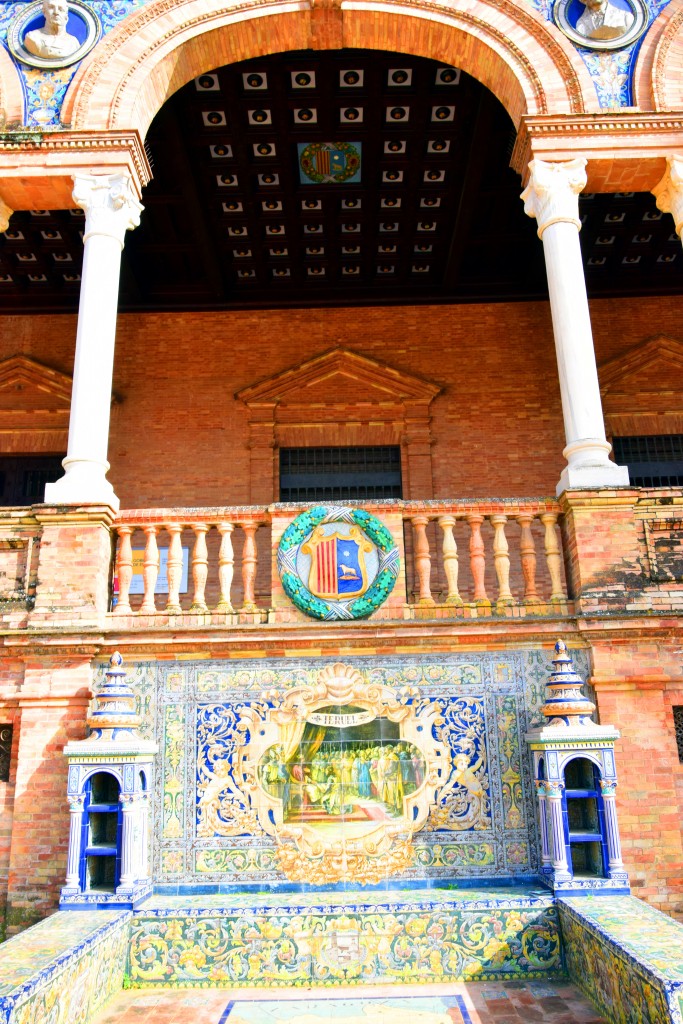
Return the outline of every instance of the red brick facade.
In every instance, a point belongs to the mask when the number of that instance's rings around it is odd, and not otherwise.
[[[67,739],[82,737],[93,663],[118,646],[131,662],[138,658],[266,657],[294,653],[330,657],[363,653],[550,648],[558,634],[590,649],[601,718],[623,731],[617,753],[621,779],[618,800],[625,860],[637,892],[657,906],[683,917],[683,844],[683,768],[678,761],[671,707],[683,700],[676,588],[648,582],[644,573],[646,545],[644,520],[675,513],[679,498],[662,507],[644,502],[640,491],[573,493],[562,500],[566,574],[576,615],[554,620],[437,617],[426,608],[410,620],[348,626],[343,638],[327,625],[263,626],[202,634],[160,629],[132,634],[105,623],[111,556],[110,516],[104,509],[69,514],[35,509],[41,533],[34,612],[8,611],[0,689],[1,721],[15,723],[11,781],[0,784],[0,877],[7,892],[8,928],[13,931],[53,909],[63,874],[68,821],[62,748]],[[431,404],[431,472],[434,496],[442,499],[552,495],[562,464],[563,431],[550,319],[546,303],[214,314],[120,316],[115,367],[109,474],[125,508],[249,504],[252,472],[248,407],[235,393],[336,347],[359,353],[439,388]],[[598,362],[606,367],[606,423],[646,423],[645,433],[680,431],[681,370],[674,357],[679,319],[674,301],[643,300],[594,302],[592,312]],[[277,415],[275,444],[401,443],[394,397],[383,404],[371,389],[355,381],[349,394],[333,379],[283,401]],[[73,317],[4,319],[3,354],[22,354],[68,374],[73,356]],[[673,344],[651,345],[646,367],[634,355],[648,339],[662,335]],[[426,478],[408,480],[408,497],[425,498]],[[656,403],[657,380],[665,381],[666,402]],[[262,550],[262,573],[270,568]]]

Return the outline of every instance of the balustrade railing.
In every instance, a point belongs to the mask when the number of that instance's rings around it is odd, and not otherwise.
[[[148,615],[163,612],[168,615],[219,613],[257,614],[260,606],[268,607],[270,594],[269,519],[266,508],[243,508],[146,510],[120,512],[116,522],[117,544],[113,613],[118,616],[135,614]],[[269,528],[262,530],[262,559],[258,555],[257,532],[261,526]],[[162,587],[158,587],[162,565],[161,553],[165,551]]]
[[[405,532],[408,602],[427,608],[440,604],[478,609],[482,613],[509,614],[508,609],[519,607],[531,612],[543,610],[544,606],[561,606],[568,601],[564,579],[563,560],[558,524],[559,508],[553,500],[520,502],[471,502],[421,504],[413,513],[409,502],[405,503],[404,522],[413,529]]]
[[[396,591],[404,595],[406,614],[428,614],[427,609],[443,606],[449,615],[508,615],[563,611],[567,603],[556,501],[550,499],[520,501],[398,502],[365,505],[378,515],[392,513],[405,554]],[[277,506],[202,509],[144,510],[120,512],[116,522],[117,543],[113,613],[118,616],[237,614],[265,616],[278,603],[273,597],[278,580],[270,578],[275,566],[270,535],[277,538],[302,508],[282,504]],[[396,615],[396,604],[379,615]],[[280,603],[276,621],[287,612]],[[399,516],[404,528],[401,538]]]

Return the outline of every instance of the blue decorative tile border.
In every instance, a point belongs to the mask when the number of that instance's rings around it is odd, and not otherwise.
[[[101,1007],[107,999],[122,988],[131,914],[126,911],[101,911],[97,913],[58,913],[0,945],[0,1024],[33,1024],[37,1021],[57,1021],[61,1024],[83,1024]]]
[[[515,892],[457,892],[424,890],[402,893],[400,899],[380,899],[381,894],[347,893],[328,899],[327,894],[250,898],[226,904],[225,897],[195,897],[191,904],[184,898],[155,897],[133,914],[128,972],[132,986],[269,988],[399,983],[404,984],[472,980],[505,980],[564,976],[557,909],[552,895],[521,888]]]
[[[683,1024],[683,926],[632,896],[561,898],[558,902],[566,960],[571,979],[617,1024]]]

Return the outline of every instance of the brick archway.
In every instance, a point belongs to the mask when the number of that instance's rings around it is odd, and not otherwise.
[[[644,39],[635,69],[634,81],[637,105],[644,110],[667,111],[680,111],[683,107],[683,79],[680,72],[683,62],[683,0],[672,0],[651,25]]]
[[[156,112],[175,91],[205,70],[263,55],[291,50],[354,47],[406,52],[459,66],[487,86],[504,104],[516,127],[524,115],[599,112],[596,90],[580,57],[559,31],[528,7],[526,0],[470,0],[457,10],[443,0],[405,0],[401,3],[322,0],[286,0],[278,4],[252,0],[227,6],[220,0],[153,0],[118,24],[82,65],[69,88],[62,112],[63,121],[74,129],[136,129],[144,136]]]

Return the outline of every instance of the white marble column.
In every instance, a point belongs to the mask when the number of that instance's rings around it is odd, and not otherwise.
[[[531,161],[529,184],[522,194],[526,213],[538,221],[538,234],[543,243],[559,374],[566,443],[563,453],[567,461],[557,487],[558,494],[569,488],[587,488],[629,485],[628,467],[619,467],[608,458],[611,447],[606,438],[579,237],[580,226],[578,196],[586,183],[585,158],[577,158],[568,162],[552,163],[537,159]]]
[[[67,888],[78,890],[80,886],[80,872],[81,838],[84,798],[83,794],[69,797],[70,817],[70,822],[66,880],[65,884]]]
[[[122,805],[121,856],[121,869],[119,887],[128,888],[132,887],[137,880],[137,870],[139,857],[136,848],[135,836],[139,806],[136,796],[131,794],[122,794],[119,799]]]
[[[603,807],[608,854],[608,868],[610,872],[623,870],[624,866],[622,857],[615,799],[616,781],[600,779],[603,802]]]
[[[138,226],[142,207],[136,199],[130,178],[124,174],[111,175],[75,175],[74,200],[85,212],[84,250],[67,455],[63,462],[65,475],[46,487],[45,502],[63,504],[107,504],[118,510],[119,502],[106,476],[109,466],[107,455],[116,322],[121,255],[126,231]]]
[[[548,869],[552,862],[549,845],[548,826],[548,818],[546,804],[546,788],[544,780],[537,780],[535,784],[536,786],[539,808],[541,840],[541,860],[543,869]]]
[[[667,169],[662,179],[652,191],[656,199],[658,209],[673,216],[676,232],[683,242],[683,156],[676,155],[667,157]]]
[[[572,877],[567,858],[565,842],[562,797],[562,785],[555,783],[546,783],[546,797],[550,814],[551,842],[551,858],[555,881],[566,881]]]

